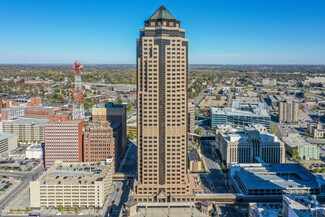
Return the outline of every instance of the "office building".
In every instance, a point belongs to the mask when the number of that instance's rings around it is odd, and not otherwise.
[[[0,154],[6,153],[11,151],[17,148],[18,148],[17,139],[17,135],[11,134],[0,134]]]
[[[107,110],[107,119],[108,121],[112,121],[119,122],[121,126],[121,136],[120,141],[121,141],[120,145],[116,147],[116,152],[121,153],[121,158],[123,158],[127,148],[127,120],[126,105],[122,104],[115,104],[110,102],[106,104]],[[117,150],[118,147],[119,150]]]
[[[57,161],[42,175],[35,181],[30,182],[30,208],[53,207],[57,208],[61,205],[64,207],[72,207],[76,206],[81,207],[85,207],[102,208],[109,195],[112,185],[112,174],[114,171],[114,163],[112,159],[108,159],[107,161],[86,163],[64,163],[61,161]]]
[[[92,119],[93,121],[97,120],[101,120],[106,121],[107,119],[107,108],[106,108],[104,103],[99,103],[101,104],[97,104],[92,107]]]
[[[283,212],[282,210],[283,217],[324,217],[325,215],[325,208],[321,203],[316,200],[315,196],[307,194],[297,195],[292,195],[288,194],[283,196]]]
[[[324,126],[320,123],[307,123],[307,129],[311,134],[313,138],[318,138],[316,139],[323,138],[325,137],[325,130]]]
[[[271,118],[267,111],[264,107],[260,107],[260,106],[265,104],[261,104],[253,107],[251,106],[245,107],[239,108],[241,107],[223,108],[212,108],[210,109],[210,113],[211,129],[215,129],[217,125],[230,125],[233,127],[240,127],[249,126],[253,124],[260,124],[264,126],[269,130],[270,130],[270,126]],[[234,104],[237,105],[239,104]]]
[[[121,138],[119,139],[120,143],[116,148],[117,153],[122,153],[121,157],[123,158],[125,152],[127,148],[127,122],[126,105],[122,104],[115,104],[111,102],[110,102],[106,104],[98,104],[92,108],[92,120],[97,120],[112,121],[119,122],[121,125]]]
[[[273,164],[259,163],[249,164],[231,164],[229,169],[230,183],[235,189],[239,193],[243,194],[243,201],[246,202],[252,201],[257,202],[281,202],[284,194],[310,194],[324,196],[325,190],[325,181],[321,176],[317,176],[301,165],[297,163],[287,163]]]
[[[266,87],[271,87],[276,86],[277,82],[277,80],[275,79],[266,78],[262,80],[262,85]]]
[[[227,166],[231,163],[251,163],[256,162],[256,157],[260,157],[264,161],[268,163],[285,163],[285,148],[284,143],[279,140],[277,136],[268,133],[268,130],[264,126],[260,125],[254,125],[251,127],[246,127],[238,129],[235,129],[230,126],[218,126],[216,131],[216,148],[220,153],[222,160]]]
[[[48,119],[30,118],[20,118],[10,121],[3,121],[3,133],[10,134],[14,134],[18,136],[18,141],[37,141],[41,142],[44,141],[44,125],[50,121]]]
[[[299,104],[299,102],[295,101],[281,101],[279,104],[279,122],[284,122],[291,123],[298,122]]]
[[[84,121],[62,121],[56,122],[52,121],[45,124],[44,135],[45,133],[45,167],[48,168],[53,165],[55,160],[61,160],[64,162],[82,162],[82,149],[83,131]]]
[[[118,148],[121,144],[121,136],[122,130],[120,122],[111,122],[98,120],[89,123],[89,125],[85,128],[84,137],[84,143],[83,152],[84,162],[96,162],[104,160],[108,158],[113,158],[115,166],[115,172],[119,167],[120,163],[123,158],[121,152],[117,152]]]
[[[137,129],[138,159],[138,168],[137,179],[134,184],[133,199],[138,202],[141,201],[156,202],[183,201],[188,200],[189,196],[193,195],[188,178],[187,169],[187,143],[188,121],[187,79],[188,67],[188,39],[185,38],[185,30],[180,28],[180,21],[175,18],[164,6],[161,6],[149,19],[145,21],[145,28],[140,30],[140,37],[137,41],[137,105],[138,125]]]
[[[52,115],[54,115],[55,108],[51,107],[37,106],[29,106],[25,107],[25,117],[45,118],[49,119]]]
[[[317,146],[309,143],[297,133],[289,133],[287,137],[282,137],[283,142],[284,141],[286,149],[287,152],[292,155],[295,149],[298,151],[298,155],[301,159],[308,160],[318,160],[320,157],[320,147]]]
[[[14,107],[3,108],[1,113],[2,115],[2,120],[11,120],[16,119],[20,117],[24,117],[25,115],[25,107],[21,106],[12,106]]]
[[[188,104],[188,132],[190,133],[194,133],[195,129],[195,105],[194,103],[189,101]]]

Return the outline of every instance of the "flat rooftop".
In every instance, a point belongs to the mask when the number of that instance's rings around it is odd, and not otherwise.
[[[258,108],[251,111],[247,111],[233,108],[220,108],[212,107],[211,109],[211,113],[214,114],[226,115],[233,116],[250,116],[255,117],[257,116],[262,117],[266,117],[270,118],[270,116],[267,111],[266,109],[258,109]]]
[[[260,101],[258,97],[237,97],[234,101],[233,99],[233,103],[260,103]]]
[[[277,189],[300,188],[320,188],[319,184],[316,180],[316,177],[310,172],[299,164],[286,164],[271,164],[268,166],[264,166],[257,164],[251,164],[253,166],[249,166],[250,164],[242,164],[240,170],[236,172],[238,176],[243,182],[247,189]]]
[[[95,181],[101,181],[106,174],[108,170],[112,169],[112,173],[114,168],[114,163],[111,161],[91,162],[85,163],[87,162],[77,163],[62,163],[62,161],[56,161],[54,165],[48,169],[48,171],[39,178],[39,181],[43,182],[43,184],[62,184],[60,183],[68,184],[72,184],[83,183],[88,184]]]
[[[12,136],[14,136],[14,134],[0,134],[0,140],[3,140],[8,138]]]
[[[49,119],[33,118],[20,118],[10,121],[5,121],[4,123],[15,125],[37,125],[44,126],[44,124],[49,122]]]
[[[251,209],[252,209],[256,216],[263,217],[278,217],[280,213],[281,215],[282,213],[282,203],[250,203],[249,205]]]
[[[198,154],[196,149],[189,149],[188,154],[189,161],[200,161],[200,158]]]
[[[248,142],[249,136],[250,135],[246,134],[244,130],[233,129],[232,131],[228,131],[227,133],[222,133],[224,139],[230,142],[241,142],[243,143]],[[260,140],[262,143],[269,142],[280,142],[277,136],[267,133],[260,133],[258,132]],[[254,128],[253,128],[249,131],[258,131]]]
[[[171,209],[165,208],[150,208],[144,209],[146,208],[140,208],[137,213],[132,216],[137,217],[141,217],[146,215],[147,216],[164,217],[168,216],[168,212],[169,214],[169,216],[185,217],[189,217],[193,216],[197,217],[204,217],[208,216],[204,214],[195,208],[191,209],[192,208],[169,208]]]
[[[297,195],[291,195],[287,194],[289,195],[284,195],[284,200],[287,200],[288,203],[291,208],[294,209],[297,214],[302,217],[306,216],[307,217],[314,216],[313,213],[313,212],[315,209],[319,209],[323,210],[325,209],[320,202],[317,201],[316,198],[311,195],[307,194]],[[314,209],[313,211],[311,210]]]
[[[287,137],[282,137],[282,140],[288,145],[294,147],[298,147],[311,146],[318,147],[315,145],[313,145],[309,143],[303,138],[298,134],[296,133],[289,133]]]
[[[77,124],[81,122],[82,121],[76,120],[69,120],[67,121],[50,121],[49,124]]]

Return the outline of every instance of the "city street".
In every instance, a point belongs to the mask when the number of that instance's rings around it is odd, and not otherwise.
[[[104,208],[108,210],[106,210],[104,216],[110,215],[110,217],[118,217],[121,211],[123,204],[127,201],[130,189],[131,183],[131,181],[119,181],[121,182],[116,182],[111,194],[107,206]],[[129,142],[129,146],[124,158],[120,166],[119,171],[120,173],[127,174],[136,174],[137,156],[137,149],[136,142]]]
[[[221,163],[219,159],[215,159],[213,154],[212,149],[214,149],[214,141],[207,140],[203,140],[202,142],[201,140],[201,145],[202,149],[201,150],[206,162],[206,168],[208,173],[206,176],[206,180],[209,185],[210,186],[205,186],[209,188],[210,188],[211,192],[214,193],[227,193],[228,191],[225,182],[224,176],[221,171],[220,165],[217,162]]]
[[[21,181],[16,187],[11,194],[5,195],[0,201],[0,205],[1,213],[5,207],[9,209],[11,208],[8,206],[12,200],[16,198],[17,196],[21,196],[21,194],[29,185],[30,181],[36,180],[37,179],[39,175],[41,175],[44,170],[43,166],[42,164],[38,166],[34,168],[35,169],[28,173],[22,173],[20,177],[18,174],[18,172],[14,173],[7,172],[1,172],[1,175],[4,176],[4,175],[10,177],[10,176],[16,179],[22,180]]]

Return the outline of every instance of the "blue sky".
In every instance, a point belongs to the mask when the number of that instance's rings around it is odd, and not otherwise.
[[[143,28],[145,20],[162,4],[181,22],[181,27],[186,29],[186,36],[189,40],[189,64],[325,64],[325,0],[184,0],[135,0],[129,1],[105,0],[0,0],[0,63],[70,63],[77,59],[86,64],[100,63],[109,64],[135,63],[136,39],[139,35],[139,29]]]

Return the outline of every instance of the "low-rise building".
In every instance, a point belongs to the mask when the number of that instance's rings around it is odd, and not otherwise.
[[[44,141],[44,125],[50,121],[48,119],[30,118],[18,118],[18,119],[10,121],[3,121],[3,133],[12,134],[16,134],[18,137],[18,141]]]
[[[268,87],[276,86],[277,82],[277,80],[275,79],[266,78],[262,80],[262,85]]]
[[[13,134],[0,134],[0,154],[6,153],[11,151],[17,148],[18,147],[17,142],[17,135]]]
[[[308,123],[307,126],[308,131],[310,132],[313,138],[318,138],[316,139],[323,138],[325,137],[325,130],[324,126],[320,123]]]
[[[297,133],[289,133],[287,137],[282,137],[283,142],[284,141],[286,149],[287,152],[292,155],[294,154],[294,150],[296,149],[300,158],[306,160],[318,160],[320,157],[320,148],[316,145],[311,144],[309,143]]]
[[[230,182],[237,192],[243,194],[243,201],[268,202],[281,202],[284,194],[310,194],[320,196],[325,196],[325,181],[321,176],[317,176],[301,165],[297,163],[265,164],[267,163],[257,163],[253,164],[230,164],[229,172]]]
[[[25,152],[26,158],[33,159],[43,159],[43,152],[42,145],[37,143],[36,144],[32,144],[28,146]]]
[[[277,217],[282,215],[282,203],[249,203],[249,211],[248,216],[251,217]]]
[[[316,94],[311,92],[304,92],[303,94],[304,98],[311,99],[312,100],[316,100]]]
[[[210,111],[211,125],[211,129],[216,129],[214,128],[218,125],[223,125],[228,124],[232,126],[233,127],[238,127],[249,126],[253,124],[261,124],[267,128],[269,131],[270,129],[271,118],[266,109],[261,109],[257,108],[249,110],[244,110],[233,108],[211,108]]]
[[[61,205],[65,207],[72,207],[76,206],[81,207],[87,207],[102,208],[107,199],[112,186],[112,175],[114,171],[114,163],[112,159],[106,159],[108,160],[96,163],[64,163],[61,161],[57,161],[40,177],[35,181],[30,181],[30,207],[34,208],[47,207],[58,207]]]
[[[188,152],[188,156],[189,168],[191,172],[202,172],[203,162],[201,161],[201,157],[197,150],[195,149],[189,149]],[[200,153],[200,150],[199,151]]]
[[[313,196],[308,194],[298,195],[289,195],[289,194],[283,196],[283,217],[324,217],[325,215],[325,208],[321,203],[316,200],[315,196]]]
[[[231,163],[251,163],[256,162],[256,157],[260,157],[264,161],[268,163],[281,163],[285,162],[285,147],[283,142],[278,139],[278,137],[272,134],[269,134],[267,128],[259,124],[250,127],[238,128],[233,128],[228,125],[221,125],[217,126],[216,133],[216,148],[220,153],[222,160],[227,166]]]
[[[49,119],[52,114],[53,116],[55,109],[53,107],[37,106],[29,106],[25,107],[25,117],[45,118]]]
[[[3,108],[1,112],[2,116],[2,120],[4,121],[5,120],[11,120],[16,119],[20,117],[24,117],[25,115],[25,107],[21,106],[12,106],[14,107]]]

